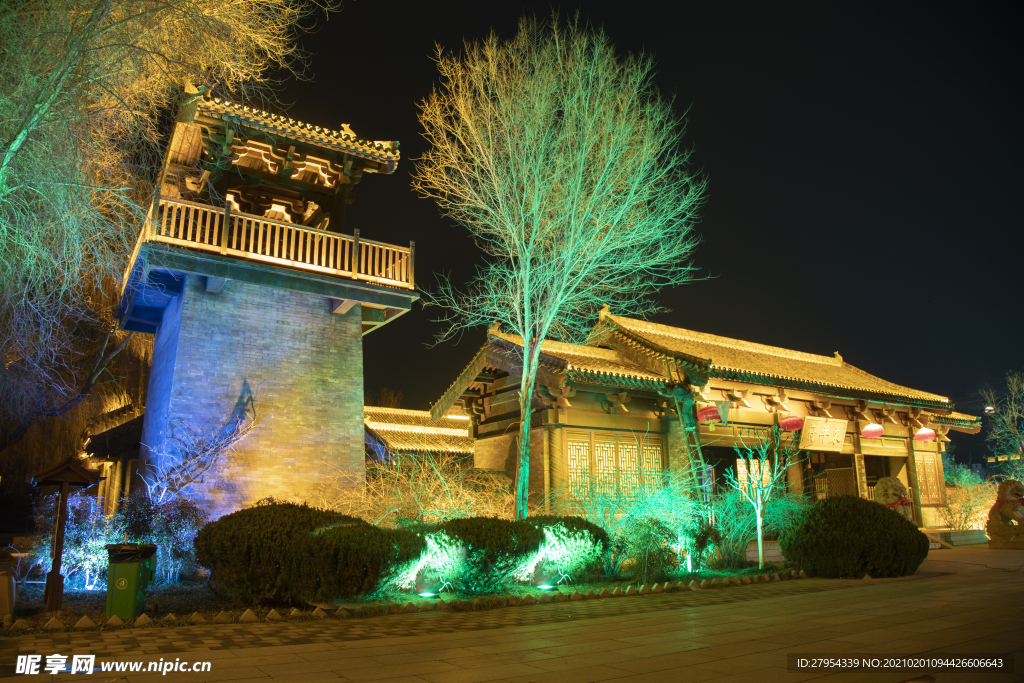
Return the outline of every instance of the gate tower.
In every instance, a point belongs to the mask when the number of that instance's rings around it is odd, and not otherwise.
[[[414,244],[397,246],[363,238],[358,229],[345,233],[344,209],[353,199],[353,187],[368,173],[392,174],[399,159],[398,143],[362,140],[344,123],[339,130],[321,128],[217,98],[193,87],[177,118],[152,203],[127,270],[117,312],[121,329],[156,335],[140,453],[140,473],[151,481],[157,472],[187,483],[214,518],[269,496],[320,503],[364,474],[362,337],[409,310],[414,300]],[[256,424],[233,448],[220,448],[255,416]]]

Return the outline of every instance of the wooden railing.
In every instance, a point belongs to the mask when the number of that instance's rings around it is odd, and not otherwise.
[[[185,200],[159,197],[151,212],[144,232],[145,240],[207,251],[240,258],[406,289],[414,289],[414,242],[407,248],[361,239],[358,230],[351,236],[316,229]]]

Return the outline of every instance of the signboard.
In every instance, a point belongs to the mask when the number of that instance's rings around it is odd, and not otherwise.
[[[809,417],[804,418],[804,423],[801,433],[800,448],[808,451],[825,452],[841,452],[843,447],[848,423],[846,420],[815,417]]]

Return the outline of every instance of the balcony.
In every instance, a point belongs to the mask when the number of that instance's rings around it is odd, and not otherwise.
[[[182,291],[185,275],[200,276],[208,292],[217,292],[226,280],[236,279],[318,295],[326,299],[335,313],[347,313],[356,303],[360,304],[364,335],[408,311],[416,298],[414,279],[414,242],[406,248],[360,238],[358,230],[349,236],[191,201],[159,196],[153,204],[128,265],[117,313],[122,329],[154,334],[169,300]]]
[[[316,229],[185,200],[159,197],[154,206],[131,260],[133,264],[143,242],[156,242],[304,271],[371,283],[390,288],[414,290],[414,242],[406,248],[360,238],[358,229],[350,236]]]

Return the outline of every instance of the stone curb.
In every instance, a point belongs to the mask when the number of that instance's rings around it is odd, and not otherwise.
[[[563,603],[701,590],[809,578],[804,570],[787,569],[779,573],[727,578],[685,582],[656,584],[652,586],[642,585],[639,590],[630,584],[625,591],[617,587],[610,593],[606,587],[598,594],[591,590],[584,596],[575,590],[568,596],[561,591],[543,592],[536,599],[531,593],[523,598],[516,596],[505,598],[496,597],[486,600],[475,598],[471,603],[460,600],[450,603],[441,598],[434,602],[426,601],[418,607],[412,602],[402,605],[395,603],[378,605],[368,608],[361,606],[350,608],[341,605],[333,612],[334,618],[345,619],[434,611],[480,611],[501,608],[542,604]],[[288,619],[305,616],[317,619],[330,619],[330,614],[319,606],[307,613],[294,607],[285,618],[274,609],[261,618],[248,608],[237,619],[222,611],[213,618],[213,624],[277,622],[286,623]],[[32,629],[24,619],[19,619],[3,631],[3,635],[10,636],[24,631],[71,632],[57,617],[52,617],[42,628]],[[114,615],[103,625],[138,627],[156,625],[156,620],[144,614],[128,624]],[[203,625],[211,622],[196,612],[185,620],[194,625]],[[97,625],[84,615],[72,628],[76,629],[91,628]],[[172,613],[160,618],[164,623],[178,618]]]

